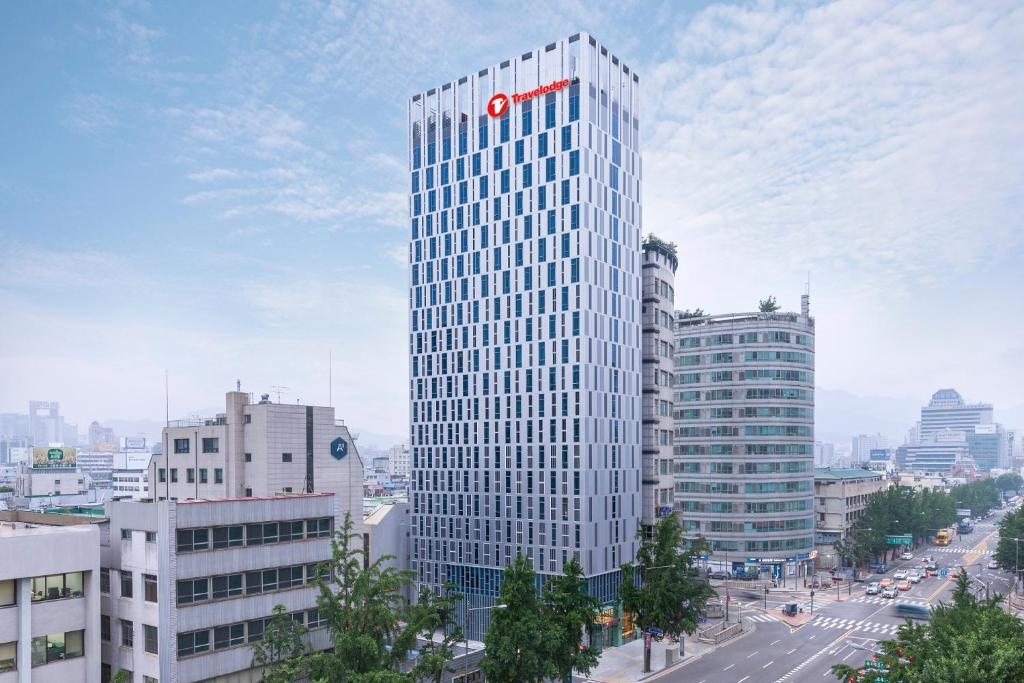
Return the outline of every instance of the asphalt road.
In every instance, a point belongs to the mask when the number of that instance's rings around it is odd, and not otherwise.
[[[732,619],[737,618],[737,609],[746,623],[755,626],[753,631],[675,670],[651,679],[666,683],[789,683],[811,681],[822,683],[835,680],[829,670],[834,663],[863,664],[878,647],[879,641],[893,638],[902,620],[894,614],[893,603],[902,601],[926,604],[948,601],[955,581],[934,577],[924,579],[894,600],[864,594],[865,584],[858,584],[851,595],[841,590],[841,601],[835,601],[835,591],[816,592],[813,620],[798,628],[791,628],[776,617],[783,602],[798,601],[805,611],[811,611],[808,596],[793,597],[769,594],[768,611],[764,611],[764,600],[736,596],[731,602]],[[918,550],[913,560],[892,563],[888,576],[902,567],[920,567],[920,557],[931,554],[942,569],[963,565],[972,577],[979,577],[978,587],[983,598],[986,584],[991,592],[1008,593],[1010,586],[1010,574],[986,568],[999,537],[993,523],[998,515],[976,526],[974,533],[957,538],[955,543],[945,547],[925,547]]]

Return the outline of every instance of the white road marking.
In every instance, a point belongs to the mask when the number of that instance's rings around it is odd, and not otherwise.
[[[794,648],[792,649],[786,653],[786,655],[790,655],[796,651],[796,648]]]
[[[739,683],[744,683],[742,682],[750,678],[750,676],[748,675],[736,682]]]
[[[735,662],[734,664],[730,664],[729,666],[724,667],[723,671],[726,671],[734,667],[735,666]]]
[[[748,659],[758,654],[760,652],[758,651],[754,651],[747,656]]]
[[[779,640],[777,640],[773,642],[769,645],[773,646],[778,643],[782,641]]]
[[[773,664],[774,662],[774,660],[773,660],[762,666],[763,669],[767,668]]]

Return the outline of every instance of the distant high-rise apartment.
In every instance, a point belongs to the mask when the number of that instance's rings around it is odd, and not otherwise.
[[[391,447],[388,452],[388,461],[389,473],[394,477],[409,478],[411,470],[410,448],[408,444],[400,444]]]
[[[704,535],[712,546],[711,564],[727,570],[768,573],[777,578],[807,575],[814,558],[814,323],[806,296],[800,313],[760,312],[694,317],[676,316],[675,434],[674,447],[677,460],[676,506],[687,535]]]
[[[674,348],[673,330],[674,304],[674,278],[678,263],[675,246],[649,234],[643,241],[642,268],[642,356],[643,370],[642,393],[642,524],[649,529],[662,517],[672,513],[674,487],[672,441],[673,421],[672,384]]]
[[[853,437],[852,442],[851,460],[853,464],[860,464],[867,463],[870,459],[870,454],[872,450],[889,448],[889,440],[881,434],[870,435],[862,434],[857,436]]]
[[[53,401],[29,401],[30,435],[34,446],[44,447],[63,443],[63,420],[60,414],[59,402]]]
[[[340,522],[349,512],[356,533],[361,533],[363,467],[353,437],[343,422],[336,420],[334,408],[270,402],[268,394],[255,404],[247,392],[234,391],[226,393],[226,411],[213,417],[175,420],[163,430],[163,448],[151,460],[148,477],[150,493],[159,500],[253,497],[266,497],[280,494],[330,492],[336,494]]]
[[[416,94],[409,101],[410,233],[410,366],[412,561],[419,583],[435,587],[451,581],[467,598],[466,607],[494,604],[502,570],[518,551],[543,575],[558,574],[571,556],[579,556],[592,593],[611,602],[620,583],[620,564],[633,559],[640,513],[641,293],[639,76],[592,37],[582,32]],[[474,617],[469,635],[479,638],[487,618],[485,609]]]

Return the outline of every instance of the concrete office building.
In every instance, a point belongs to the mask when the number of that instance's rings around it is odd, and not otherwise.
[[[800,313],[752,313],[676,318],[675,432],[674,447],[677,459],[676,506],[687,535],[707,537],[712,547],[711,565],[724,570],[768,573],[775,578],[807,575],[815,556],[813,495],[814,419],[814,323],[805,295]]]
[[[401,444],[390,447],[388,454],[389,471],[393,479],[394,478],[408,479],[411,472],[410,446],[406,444]]]
[[[832,465],[835,460],[835,445],[832,443],[816,441],[814,444],[814,463],[816,467],[828,467]]]
[[[69,517],[26,512],[0,512],[0,551],[4,557],[0,564],[0,683],[100,683],[100,528],[94,524],[73,522]]]
[[[332,641],[315,605],[319,590],[314,584],[315,566],[332,558],[331,539],[337,514],[336,495],[325,493],[213,500],[114,501],[108,505],[109,521],[104,527],[100,583],[103,679],[127,669],[130,683],[176,682],[255,683],[263,678],[261,671],[252,669],[252,644],[260,640],[275,605],[282,604],[290,615],[309,630],[305,637],[311,650],[328,648]]]
[[[872,450],[888,448],[890,443],[887,438],[880,434],[870,435],[861,434],[852,438],[851,462],[855,464],[860,464],[867,463],[870,459],[870,453]]]
[[[77,464],[82,473],[88,476],[87,485],[91,488],[110,488],[114,457],[114,453],[109,451],[100,452],[94,451],[79,451],[77,453]]]
[[[648,533],[658,519],[672,513],[674,484],[672,443],[673,419],[672,385],[674,354],[673,322],[674,312],[674,278],[678,263],[675,246],[649,234],[643,241],[642,268],[642,473],[641,521]]]
[[[438,587],[450,580],[466,597],[466,608],[494,604],[502,570],[519,551],[543,575],[557,574],[572,555],[579,556],[592,593],[607,602],[616,597],[622,562],[633,560],[640,509],[641,332],[640,327],[640,131],[638,75],[589,35],[582,32],[414,95],[409,102],[410,231],[410,410],[411,420],[413,564],[419,583]],[[479,637],[488,620],[487,611],[474,612],[470,636]]]
[[[863,514],[872,495],[887,488],[889,484],[883,473],[852,468],[815,468],[814,472],[817,563],[818,568],[828,569],[841,565],[841,559],[835,555],[834,545],[837,540],[849,538],[853,525]]]
[[[266,394],[261,402],[253,403],[250,394],[239,391],[227,392],[225,412],[212,418],[177,420],[164,429],[162,454],[154,454],[150,466],[149,478],[153,495],[158,499],[264,497],[287,493],[331,492],[337,495],[340,522],[349,512],[356,533],[361,533],[363,467],[353,437],[343,422],[336,420],[334,408],[270,402]]]
[[[926,441],[945,431],[954,431],[971,432],[976,425],[988,425],[993,423],[993,406],[989,404],[967,404],[956,390],[949,388],[935,392],[927,406],[922,407],[919,437],[920,441]]]

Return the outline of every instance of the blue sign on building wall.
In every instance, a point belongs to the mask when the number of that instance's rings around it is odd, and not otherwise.
[[[348,444],[342,437],[338,437],[330,443],[332,456],[339,460],[345,457],[348,452]]]

